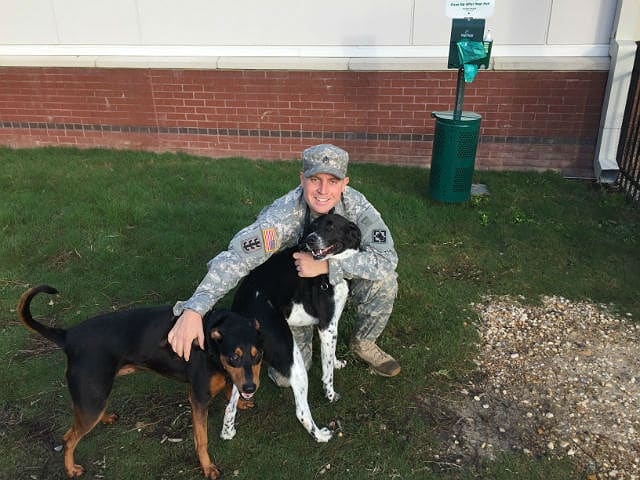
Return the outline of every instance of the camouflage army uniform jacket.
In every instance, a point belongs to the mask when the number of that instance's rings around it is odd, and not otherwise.
[[[207,263],[208,272],[190,299],[176,302],[173,310],[175,315],[180,315],[184,309],[194,310],[202,315],[212,309],[216,302],[239,283],[250,271],[263,263],[274,253],[297,244],[303,232],[307,207],[303,195],[302,187],[299,186],[263,209],[254,223],[238,232],[231,241],[227,250],[219,254]],[[374,281],[390,275],[396,275],[397,255],[390,232],[379,213],[361,193],[347,186],[340,201],[335,208],[335,213],[342,215],[358,225],[362,233],[360,252],[344,260],[329,259],[329,280],[332,285],[339,283],[343,278],[352,279],[359,278]]]

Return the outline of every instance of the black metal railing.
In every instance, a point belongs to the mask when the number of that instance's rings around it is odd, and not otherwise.
[[[628,198],[632,201],[640,203],[640,88],[640,42],[637,41],[636,54],[623,121],[620,140],[617,153],[617,161],[619,169],[619,174],[617,180],[618,185],[627,193]]]

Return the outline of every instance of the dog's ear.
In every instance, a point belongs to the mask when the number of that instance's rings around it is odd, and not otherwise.
[[[221,341],[223,337],[222,334],[219,329],[213,329],[210,334],[210,337],[214,340],[219,342],[220,341]]]
[[[227,316],[227,312],[224,310],[212,310],[207,313],[204,318],[203,325],[204,330],[207,341],[210,340],[218,341],[219,342],[222,338],[222,334],[221,329],[223,325],[222,325]]]

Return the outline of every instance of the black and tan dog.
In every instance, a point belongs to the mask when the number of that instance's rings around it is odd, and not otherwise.
[[[29,289],[22,295],[18,307],[19,317],[25,326],[62,347],[67,357],[66,377],[73,405],[73,424],[64,436],[64,466],[69,478],[84,474],[84,468],[74,462],[74,451],[80,439],[100,421],[111,424],[118,416],[105,413],[108,398],[116,376],[140,370],[149,370],[180,381],[190,383],[190,398],[196,451],[205,476],[210,479],[219,478],[220,471],[210,458],[208,452],[207,418],[209,400],[223,389],[230,398],[234,385],[244,400],[250,399],[258,388],[262,356],[258,322],[228,311],[212,311],[204,319],[206,349],[193,348],[189,362],[175,356],[165,338],[176,320],[169,306],[134,309],[96,316],[66,330],[46,326],[34,320],[30,311],[30,302],[39,292],[58,293],[54,288],[44,285]]]

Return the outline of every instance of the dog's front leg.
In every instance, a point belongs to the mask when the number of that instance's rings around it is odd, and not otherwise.
[[[189,396],[191,406],[194,442],[196,451],[201,467],[206,478],[210,480],[216,480],[221,476],[221,472],[218,468],[212,461],[208,453],[208,435],[207,431],[208,403],[195,400],[193,392]],[[224,378],[221,379],[224,383]]]
[[[220,435],[221,438],[225,440],[231,440],[236,435],[235,423],[235,419],[237,411],[237,406],[240,395],[239,391],[234,383],[232,388],[232,392],[225,410],[222,429]]]
[[[335,402],[340,399],[340,395],[334,390],[334,370],[342,368],[346,365],[346,361],[338,361],[335,355],[338,335],[338,324],[348,296],[348,286],[345,280],[334,287],[334,297],[335,305],[333,317],[329,321],[324,329],[319,329],[319,334],[321,345],[322,377],[323,388],[327,399],[331,402]]]
[[[308,402],[308,377],[303,358],[297,345],[294,340],[293,345],[293,363],[289,380],[294,396],[296,408],[296,415],[303,426],[317,442],[326,442],[332,438],[333,432],[327,428],[318,428],[313,419],[310,410]]]
[[[319,330],[319,335],[321,346],[322,378],[322,382],[325,395],[328,400],[333,403],[340,399],[340,395],[334,389],[334,372],[335,352],[336,348],[338,331],[336,321],[331,321],[325,330]]]

